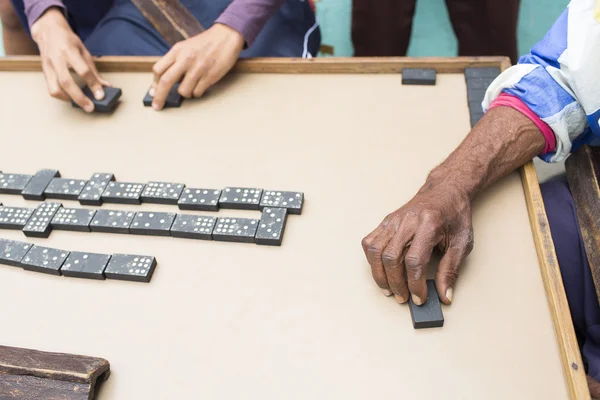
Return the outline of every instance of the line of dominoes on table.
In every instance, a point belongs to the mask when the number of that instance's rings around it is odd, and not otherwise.
[[[43,202],[36,208],[0,206],[0,229],[21,229],[26,236],[47,238],[53,229],[62,230],[94,232],[125,233],[235,242],[251,242],[262,245],[281,245],[288,215],[302,213],[304,195],[300,192],[266,191],[259,188],[228,187],[222,190],[186,188],[183,183],[151,182],[147,184],[116,182],[113,174],[95,173],[89,181],[61,178],[58,171],[45,169],[33,175],[0,173],[0,194],[21,194],[27,199],[42,200],[46,198],[57,198],[78,201],[83,204],[100,205],[104,202],[127,204],[139,204],[145,202],[164,204],[177,204],[182,210],[193,210],[216,211],[220,208],[262,210],[261,219],[205,216],[164,212],[140,212],[99,209],[66,208],[56,202]]]
[[[162,182],[136,183],[116,181],[112,173],[94,173],[89,180],[62,178],[58,170],[42,169],[34,175],[7,173],[0,172],[0,194],[19,194],[28,200],[62,199],[78,201],[83,205],[99,206],[104,203],[131,204],[151,203],[177,205],[181,210],[217,211],[221,208],[236,209],[261,210],[266,207],[285,208],[291,214],[301,214],[304,200],[303,192],[289,192],[256,188],[227,187],[223,189],[189,188],[182,183]]]
[[[157,264],[156,258],[149,256],[121,254],[108,255],[64,250],[34,245],[30,243],[5,239],[0,239],[0,264],[20,267],[26,270],[55,275],[102,280],[106,278],[131,281],[149,282]]]
[[[88,232],[98,232],[177,237],[182,238],[236,242],[247,242],[262,245],[281,245],[287,220],[288,211],[284,208],[264,208],[260,219],[229,217],[219,217],[163,212],[141,211],[142,212],[102,209],[64,208],[61,203],[51,202],[42,202],[35,208],[5,206],[0,203],[0,229],[22,230],[26,237],[48,238],[53,229],[60,230]]]

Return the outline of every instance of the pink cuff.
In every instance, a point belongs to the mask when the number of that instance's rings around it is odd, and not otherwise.
[[[509,107],[518,111],[530,119],[540,130],[544,137],[546,142],[546,145],[542,153],[543,154],[549,153],[554,151],[556,147],[556,138],[553,131],[550,126],[539,118],[522,100],[515,96],[505,93],[501,93],[491,104],[489,108],[490,109],[501,106]]]

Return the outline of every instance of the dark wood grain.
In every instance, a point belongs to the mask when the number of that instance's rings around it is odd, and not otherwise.
[[[90,383],[78,383],[49,379],[23,375],[13,375],[0,373],[0,399],[5,400],[11,399],[24,400],[89,400],[93,399],[93,391]]]
[[[43,399],[47,400],[62,399],[93,399],[96,382],[107,379],[110,373],[110,366],[108,361],[104,359],[78,355],[46,352],[28,349],[0,346],[0,399]]]
[[[600,300],[600,183],[600,149],[583,146],[570,156],[566,163],[568,181],[575,203],[577,217],[579,224],[597,295]]]
[[[179,42],[202,33],[204,29],[197,19],[191,13],[179,0],[132,0],[132,2],[140,12],[153,26],[168,43],[172,46]]]

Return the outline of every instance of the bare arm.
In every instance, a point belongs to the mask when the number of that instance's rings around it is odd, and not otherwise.
[[[479,193],[500,178],[521,166],[541,152],[545,145],[544,137],[532,121],[517,111],[507,107],[499,107],[490,110],[455,151],[440,165],[431,172],[425,183],[412,200],[388,216],[373,232],[363,239],[362,245],[372,270],[373,277],[385,295],[394,294],[399,303],[405,303],[411,293],[416,304],[422,304],[427,295],[426,280],[426,269],[436,245],[444,252],[436,277],[436,287],[442,301],[450,305],[460,265],[473,248],[473,237],[471,203]]]

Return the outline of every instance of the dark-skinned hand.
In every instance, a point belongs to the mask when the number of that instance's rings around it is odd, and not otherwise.
[[[453,296],[453,288],[458,276],[460,265],[473,248],[473,235],[470,199],[456,189],[443,186],[430,187],[426,184],[413,199],[396,211],[388,215],[376,229],[362,240],[362,245],[372,271],[373,278],[386,296],[394,295],[399,303],[407,302],[411,293],[416,305],[422,305],[427,298],[426,278],[428,265],[436,246],[444,252],[436,276],[436,287],[443,304],[450,304]]]

